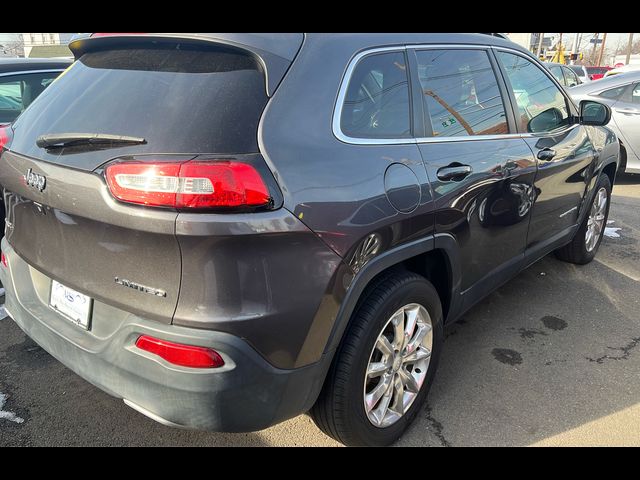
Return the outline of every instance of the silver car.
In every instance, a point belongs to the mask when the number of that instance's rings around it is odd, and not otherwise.
[[[612,110],[612,119],[608,125],[617,135],[620,140],[621,148],[621,170],[630,173],[640,173],[640,70],[604,78],[596,82],[592,82],[577,86],[568,91],[578,105],[582,100],[595,100],[610,106]]]

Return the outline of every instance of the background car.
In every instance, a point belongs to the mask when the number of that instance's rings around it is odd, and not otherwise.
[[[589,66],[587,67],[586,68],[587,72],[591,80],[597,80],[603,78],[603,77],[607,72],[611,70],[611,67],[605,66]]]
[[[586,67],[583,65],[567,65],[566,67],[573,71],[578,77],[582,83],[587,83],[591,81],[592,81],[590,77]]]
[[[604,77],[608,77],[625,73],[640,71],[640,65],[636,64],[633,64],[629,65],[625,65],[621,67],[617,68],[611,69],[605,73]]]
[[[584,100],[595,100],[610,106],[612,110],[612,119],[608,125],[617,135],[621,143],[621,166],[619,171],[625,171],[629,173],[640,173],[640,71],[608,76],[599,81],[581,85],[571,89],[570,94],[577,104]]]
[[[50,83],[72,63],[72,59],[39,59],[17,58],[2,58],[0,62],[0,126],[13,122]]]
[[[569,66],[557,63],[546,62],[545,65],[553,75],[559,82],[559,83],[567,88],[570,88],[583,83],[575,72]]]

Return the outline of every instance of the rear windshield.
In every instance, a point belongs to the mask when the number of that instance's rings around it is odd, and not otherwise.
[[[584,74],[583,68],[582,66],[578,66],[568,65],[568,67],[572,70],[579,76],[585,75]]]
[[[169,44],[143,48],[139,46],[86,53],[63,75],[58,78],[21,116],[15,124],[15,134],[11,150],[52,161],[55,157],[34,146],[38,135],[53,133],[97,133],[143,137],[147,145],[106,150],[98,155],[110,158],[122,151],[129,153],[257,153],[257,125],[267,101],[264,75],[254,58],[236,50],[198,47],[181,44]],[[67,157],[63,163],[76,164]],[[78,162],[78,167],[89,167]]]
[[[605,67],[587,67],[587,72],[590,74],[602,74],[606,73],[609,69]]]

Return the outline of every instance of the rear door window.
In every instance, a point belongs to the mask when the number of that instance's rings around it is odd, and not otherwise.
[[[253,57],[235,49],[178,44],[157,44],[149,47],[123,47],[86,53],[45,91],[46,101],[36,103],[21,116],[16,125],[12,148],[21,153],[82,168],[92,169],[119,153],[205,153],[228,154],[258,152],[257,127],[267,100],[264,76],[261,67]],[[143,137],[147,144],[134,147],[87,152],[48,157],[45,151],[34,146],[37,137],[43,133],[97,133]]]
[[[341,111],[340,122],[341,131],[346,135],[353,138],[407,138],[411,136],[411,127],[408,78],[404,52],[392,52],[370,55],[361,60],[354,69],[349,81]]]
[[[434,49],[430,50],[416,51],[419,78],[426,108],[430,117],[433,136],[459,136],[504,134],[509,132],[504,105],[494,71],[490,62],[486,51],[457,49],[447,50]]]
[[[610,99],[620,99],[628,87],[628,85],[624,85],[624,86],[617,87],[603,91],[598,96]]]

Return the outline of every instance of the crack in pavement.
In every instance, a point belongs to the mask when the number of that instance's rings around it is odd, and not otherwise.
[[[430,425],[433,428],[435,436],[437,437],[443,447],[451,447],[451,445],[445,437],[443,433],[443,426],[440,422],[433,418],[431,408],[427,405],[425,408],[426,414],[426,418]]]
[[[604,363],[605,360],[624,360],[628,359],[631,353],[631,350],[635,348],[640,342],[640,337],[635,337],[637,338],[633,338],[631,342],[625,346],[621,347],[606,347],[612,350],[617,350],[622,352],[622,356],[617,356],[605,355],[596,359],[589,357],[585,357],[591,362],[596,362],[600,364]]]

